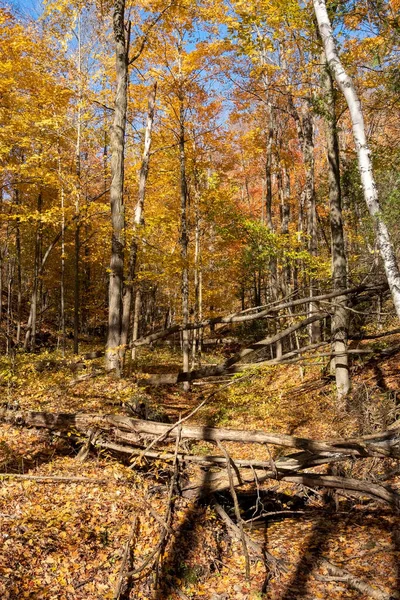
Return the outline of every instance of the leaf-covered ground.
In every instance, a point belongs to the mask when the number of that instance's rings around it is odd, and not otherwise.
[[[162,534],[171,466],[158,462],[132,469],[106,453],[92,453],[84,463],[76,459],[80,445],[47,432],[18,428],[3,424],[0,429],[1,473],[67,478],[71,480],[36,480],[2,477],[0,491],[0,596],[6,600],[22,598],[39,599],[97,600],[113,598],[125,544],[136,522],[133,540],[133,568],[138,568],[152,552]],[[366,598],[343,582],[332,581],[321,559],[327,559],[374,586],[392,593],[400,588],[400,520],[388,507],[369,501],[355,501],[338,494],[319,492],[271,482],[254,504],[254,497],[238,496],[247,520],[261,507],[270,514],[266,523],[247,527],[252,539],[262,543],[273,556],[281,560],[281,568],[268,573],[260,560],[252,560],[250,581],[245,578],[245,561],[240,542],[232,538],[211,507],[174,496],[171,534],[160,563],[158,592],[154,593],[154,574],[145,569],[134,582],[131,598],[201,598],[215,600],[268,598],[278,600],[329,598]],[[353,394],[346,407],[336,405],[330,380],[322,377],[320,367],[308,367],[302,375],[298,366],[274,368],[257,374],[222,391],[194,417],[194,422],[248,429],[255,428],[320,438],[329,438],[378,430],[397,419],[397,392],[400,357],[396,355],[376,363],[366,359],[357,366]],[[137,393],[150,398],[174,419],[197,405],[212,385],[197,386],[187,397],[177,388],[141,389],[135,382],[135,373],[127,380],[118,381],[103,375],[76,381],[97,367],[96,360],[78,369],[72,356],[60,363],[60,356],[53,355],[34,357],[19,356],[13,364],[5,360],[0,369],[2,398],[8,407],[61,412],[124,412],[126,403]],[[232,456],[269,459],[269,449],[259,446],[230,443],[226,445]],[[371,458],[362,466],[347,466],[357,477],[379,472],[379,467]],[[155,363],[175,359],[160,352],[143,355],[143,361]],[[211,445],[198,443],[190,449],[196,453],[209,452]],[[231,501],[228,495],[219,499],[229,509]]]

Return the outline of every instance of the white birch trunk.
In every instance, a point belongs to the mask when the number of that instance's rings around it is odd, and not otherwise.
[[[359,168],[365,199],[369,212],[375,223],[377,232],[377,241],[397,315],[400,319],[400,274],[394,251],[386,224],[383,219],[379,203],[377,189],[374,179],[370,152],[367,142],[360,100],[351,79],[346,72],[341,62],[337,51],[327,10],[325,0],[313,0],[314,8],[320,33],[323,43],[327,61],[338,86],[344,95],[349,108],[352,125],[354,139],[357,151]]]

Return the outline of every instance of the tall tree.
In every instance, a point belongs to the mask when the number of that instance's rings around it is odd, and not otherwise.
[[[123,277],[124,265],[124,157],[127,104],[128,76],[129,44],[130,28],[125,29],[125,0],[115,0],[113,15],[113,28],[115,48],[116,90],[113,125],[111,131],[111,180],[110,193],[112,233],[109,290],[109,303],[108,332],[106,346],[106,370],[114,370],[120,375],[121,369],[121,354],[120,339],[122,324]]]
[[[340,170],[340,162],[335,95],[335,91],[331,74],[328,65],[323,61],[323,66],[321,76],[324,99],[325,130],[327,149],[330,211],[331,244],[332,264],[332,278],[334,291],[338,291],[347,287],[347,265],[342,213],[342,200]],[[333,363],[336,381],[337,395],[339,400],[346,396],[350,389],[350,375],[347,349],[349,318],[347,306],[347,298],[345,295],[336,297],[331,325],[332,335],[332,350],[334,354]]]
[[[138,238],[139,232],[144,220],[144,208],[147,180],[149,171],[153,124],[154,122],[157,87],[156,81],[151,87],[148,100],[148,112],[144,138],[142,158],[139,176],[139,180],[138,197],[135,209],[133,223],[133,235],[129,252],[129,260],[127,278],[124,285],[122,326],[121,331],[121,344],[123,353],[127,345],[128,339],[133,292],[135,282],[137,262],[137,258],[139,247]],[[137,288],[135,301],[137,306],[140,306],[140,289],[136,281]]]
[[[400,273],[397,262],[396,257],[387,226],[383,217],[379,202],[377,188],[373,173],[371,155],[367,140],[361,104],[355,86],[343,66],[337,50],[330,21],[327,10],[325,0],[313,0],[314,8],[320,34],[323,41],[326,59],[338,86],[344,95],[349,109],[352,125],[353,135],[357,151],[359,168],[365,201],[376,228],[377,234],[377,241],[397,315],[400,319]]]

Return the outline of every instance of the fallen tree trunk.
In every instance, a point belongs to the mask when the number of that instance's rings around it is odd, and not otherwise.
[[[321,464],[343,460],[343,456],[318,456],[312,457],[307,453],[298,453],[273,461],[267,461],[234,459],[235,472],[235,487],[243,487],[254,484],[258,485],[268,480],[278,480],[306,486],[311,488],[324,487],[358,493],[372,498],[382,500],[394,507],[400,507],[400,496],[386,486],[371,483],[347,478],[318,475],[310,473],[300,474],[292,474],[299,470]],[[228,465],[224,456],[202,456],[178,453],[176,455],[172,453],[149,451],[144,453],[136,448],[105,441],[97,441],[94,446],[131,456],[141,456],[154,460],[162,460],[172,462],[177,458],[182,463],[188,462],[207,467],[217,467],[224,468]],[[230,481],[226,471],[212,472],[201,471],[201,475],[182,489],[182,495],[187,498],[197,499],[230,490]]]
[[[245,363],[229,367],[221,372],[221,365],[209,366],[203,369],[189,372],[191,379],[206,379],[224,376],[230,376],[260,367],[293,364],[301,362],[305,360],[313,360],[326,357],[339,357],[344,355],[344,353],[336,353],[332,352],[318,353],[312,355],[307,358],[297,356],[309,352],[311,347],[304,347],[285,353],[281,357],[267,360],[262,360],[251,363]],[[138,378],[138,385],[149,386],[176,385],[182,380],[182,375],[186,377],[187,373],[183,374],[180,372],[173,373],[147,374],[144,371],[144,377]],[[348,349],[345,354],[353,355],[373,354],[385,357],[398,351],[400,347],[397,346],[390,349],[386,349],[379,351],[371,348]],[[324,342],[312,346],[321,346],[328,344]]]
[[[251,431],[184,424],[181,429],[181,439],[188,439],[214,442],[221,441],[268,444],[297,449],[313,453],[325,452],[355,457],[362,457],[373,456],[384,457],[391,456],[398,457],[400,452],[400,428],[361,437],[342,440],[323,441],[256,430]],[[62,431],[75,430],[86,433],[90,430],[98,430],[108,432],[118,439],[127,443],[140,444],[153,437],[162,436],[162,441],[176,439],[178,433],[175,425],[146,420],[134,419],[124,415],[102,415],[79,413],[56,413],[6,410],[0,408],[0,421],[16,425],[43,428]]]
[[[233,463],[235,467],[235,487],[241,487],[256,483],[257,485],[270,479],[284,481],[312,488],[319,487],[324,487],[352,492],[381,500],[396,508],[400,508],[400,496],[388,486],[348,478],[308,473],[297,474],[299,470],[346,459],[344,455],[331,455],[327,453],[318,455],[311,455],[307,452],[301,452],[281,458],[275,461],[269,461],[234,459]],[[187,484],[182,490],[182,496],[194,499],[226,491],[230,488],[229,477],[225,471],[203,473],[198,479]],[[177,456],[173,453],[149,451],[144,453],[139,449],[110,442],[99,441],[94,444],[98,447],[133,456],[141,456],[151,459],[169,461],[173,461]],[[207,467],[218,467],[223,468],[227,466],[226,457],[209,455],[202,456],[178,453],[177,458],[182,463],[188,462]]]
[[[248,309],[242,312],[220,317],[216,317],[204,320],[198,323],[189,323],[186,325],[175,325],[169,328],[149,334],[138,339],[131,343],[131,347],[138,347],[148,345],[154,342],[168,337],[184,330],[192,330],[201,329],[218,324],[222,324],[241,323],[264,318],[282,310],[309,303],[311,300],[316,302],[330,299],[344,295],[354,295],[369,290],[373,290],[382,289],[383,286],[372,286],[362,285],[343,290],[339,290],[317,296],[293,300],[279,304],[274,304],[252,308],[251,311],[259,311],[248,314]]]
[[[343,477],[338,477],[308,473],[285,475],[276,470],[270,471],[258,471],[254,469],[236,469],[235,475],[236,479],[235,487],[242,488],[249,485],[259,485],[267,480],[274,480],[283,481],[312,488],[329,488],[367,497],[385,502],[396,509],[400,509],[400,495],[389,487],[355,479]],[[229,490],[230,486],[229,478],[225,472],[216,473],[208,472],[202,475],[199,480],[191,482],[182,489],[182,495],[189,498],[194,499]]]
[[[317,313],[297,323],[290,326],[274,335],[256,342],[247,348],[240,351],[220,365],[208,366],[188,372],[180,372],[176,374],[157,375],[152,378],[140,380],[144,383],[148,382],[153,385],[174,384],[187,381],[192,381],[205,378],[237,373],[244,369],[235,365],[245,358],[269,347],[302,328],[314,322],[322,320],[330,314],[325,312],[323,313]]]
[[[246,459],[234,458],[235,465],[240,468],[247,468],[266,471],[268,475],[272,475],[296,472],[299,470],[327,464],[336,463],[348,459],[347,455],[329,453],[311,454],[308,452],[301,452],[282,457],[275,461],[271,460],[264,461],[255,459]],[[96,440],[95,447],[112,451],[121,454],[125,454],[131,457],[138,457],[154,460],[160,460],[168,462],[172,461],[175,455],[171,452],[147,450],[143,450],[136,447],[107,440]],[[183,463],[192,463],[207,467],[218,467],[222,468],[226,466],[226,457],[218,455],[198,455],[178,453],[179,461]]]
[[[246,431],[179,424],[179,428],[174,425],[133,419],[122,415],[99,415],[56,413],[23,412],[1,409],[0,420],[11,424],[45,428],[62,431],[97,432],[95,446],[129,454],[169,460],[185,460],[209,467],[227,467],[227,459],[222,456],[194,456],[177,453],[163,453],[133,448],[125,444],[142,444],[151,437],[167,439],[191,439],[217,442],[224,441],[269,444],[293,448],[301,448],[302,452],[268,461],[233,460],[235,486],[259,485],[269,479],[278,480],[309,487],[326,487],[363,495],[384,501],[394,507],[400,508],[400,496],[388,486],[342,477],[337,477],[312,473],[298,473],[298,471],[318,465],[351,458],[399,456],[400,430],[396,429],[358,438],[335,441],[321,441],[281,434],[269,433],[261,431]],[[214,472],[209,469],[201,472],[198,479],[185,486],[182,490],[184,497],[197,498],[230,489],[231,485],[226,472]]]

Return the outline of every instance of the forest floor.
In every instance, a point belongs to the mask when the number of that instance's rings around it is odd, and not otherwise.
[[[52,600],[113,600],[125,544],[133,532],[133,568],[140,566],[153,550],[163,529],[162,518],[166,514],[171,467],[160,460],[133,468],[105,452],[92,451],[85,463],[76,459],[80,446],[49,431],[15,427],[5,423],[0,426],[0,473],[71,478],[67,481],[1,477],[0,491],[0,596],[5,600],[29,599]],[[284,600],[328,598],[357,599],[371,598],[330,577],[322,559],[327,559],[389,595],[400,589],[400,520],[393,510],[373,500],[349,498],[345,493],[318,491],[274,481],[263,485],[259,496],[238,494],[244,520],[248,521],[262,509],[268,515],[256,524],[247,523],[246,530],[252,539],[262,544],[281,564],[268,572],[261,560],[252,560],[250,579],[245,578],[245,560],[240,541],[232,539],[208,502],[200,502],[174,497],[172,531],[158,569],[158,590],[154,593],[154,573],[143,570],[134,582],[130,598],[231,600],[258,599]],[[332,381],[323,374],[321,365],[301,367],[297,365],[268,367],[241,381],[239,376],[231,386],[220,391],[192,418],[193,423],[244,429],[254,429],[328,439],[383,430],[398,418],[397,394],[400,388],[400,351],[386,359],[362,359],[353,365],[353,391],[346,405],[337,407]],[[57,412],[124,413],[130,400],[139,394],[163,409],[173,421],[196,406],[217,384],[204,383],[185,395],[178,387],[139,388],[134,370],[129,378],[119,380],[103,374],[78,381],[78,377],[99,368],[102,359],[87,362],[85,369],[77,371],[77,358],[69,354],[62,362],[58,353],[19,355],[14,360],[4,359],[0,366],[0,385],[3,403],[24,410]],[[156,365],[166,364],[179,370],[179,356],[167,349],[141,351],[139,365],[157,371]],[[233,458],[271,459],[270,450],[263,445],[230,443],[225,446]],[[359,476],[379,476],[382,465],[369,458],[360,465],[348,465],[344,468]],[[197,441],[190,449],[197,454],[210,453],[211,444]],[[218,499],[226,507],[233,506],[229,493]],[[394,488],[400,487],[400,478],[390,480]],[[400,342],[395,336],[385,344]],[[386,470],[394,466],[387,461]]]

